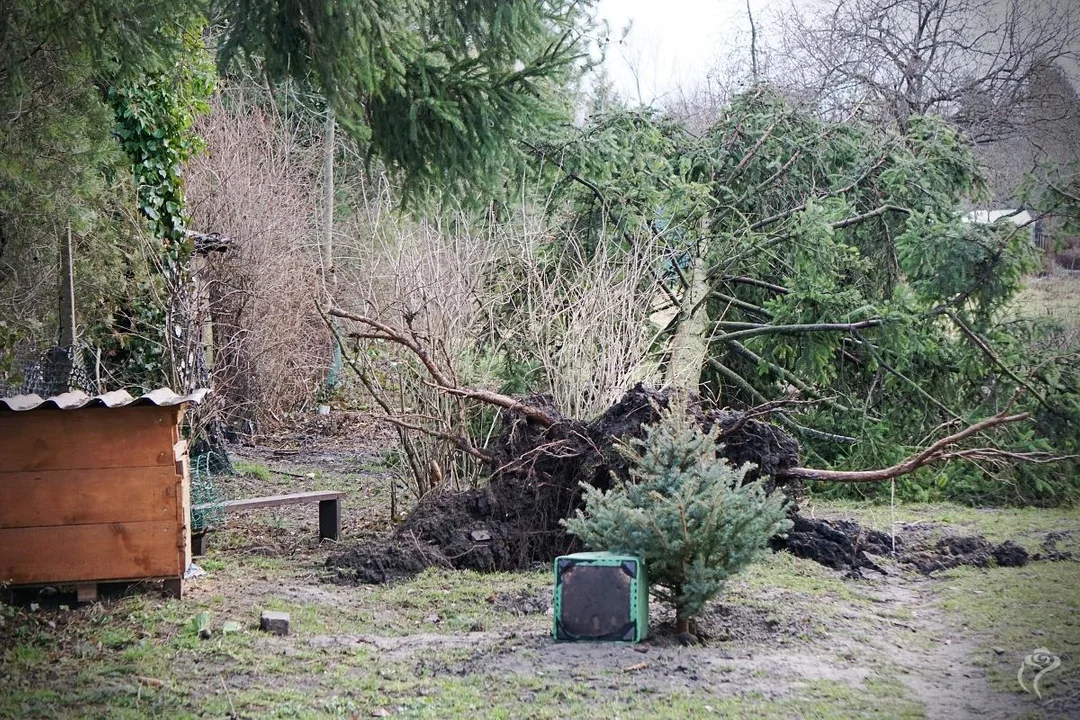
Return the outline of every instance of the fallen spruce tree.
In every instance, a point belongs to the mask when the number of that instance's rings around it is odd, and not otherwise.
[[[426,494],[391,535],[374,537],[326,560],[341,582],[379,583],[407,577],[429,567],[501,571],[527,568],[581,548],[562,524],[581,507],[583,482],[602,491],[629,478],[624,449],[632,440],[641,440],[672,399],[669,393],[637,385],[597,418],[588,422],[564,416],[548,396],[513,397],[487,390],[460,386],[431,356],[417,334],[375,319],[333,307],[329,314],[362,325],[364,338],[395,342],[415,355],[439,392],[499,408],[501,433],[484,447],[476,447],[469,438],[435,430],[426,431],[489,466],[489,482],[477,488],[459,492],[440,487]],[[882,482],[910,473],[926,465],[958,459],[1047,461],[1048,454],[1020,455],[983,446],[969,447],[965,443],[988,429],[1027,420],[1028,413],[1011,413],[1009,408],[930,443],[924,450],[890,467],[865,471],[839,471],[801,467],[799,442],[765,418],[786,403],[781,401],[744,411],[705,408],[691,396],[685,410],[706,432],[717,426],[717,454],[733,466],[754,465],[744,478],[747,483],[762,478],[767,492],[787,495],[793,524],[789,532],[773,539],[772,546],[850,573],[868,569],[884,572],[871,556],[897,554],[899,560],[927,572],[960,564],[1022,565],[1028,561],[1027,553],[1013,542],[994,547],[980,538],[944,538],[935,545],[912,544],[853,523],[813,519],[798,515],[798,501],[805,481]],[[425,432],[424,427],[395,415],[385,405],[383,419],[399,429]],[[348,357],[349,364],[365,384],[371,383],[370,371]]]
[[[1076,433],[1080,380],[1073,341],[1039,321],[1015,317],[1016,294],[1037,260],[1029,229],[1010,223],[968,223],[958,209],[985,201],[983,173],[964,135],[938,118],[914,118],[902,128],[823,119],[766,85],[756,84],[724,106],[704,133],[646,109],[597,112],[585,124],[523,143],[529,166],[509,203],[494,198],[482,221],[465,214],[421,237],[371,228],[378,252],[363,246],[348,282],[336,274],[331,327],[358,376],[399,434],[400,459],[421,501],[389,539],[379,538],[329,560],[343,579],[370,582],[404,575],[429,565],[501,570],[542,562],[576,547],[563,525],[583,503],[582,485],[618,489],[629,473],[619,449],[644,436],[667,397],[642,386],[622,395],[639,378],[707,401],[687,408],[702,428],[717,427],[718,453],[736,466],[749,461],[771,491],[793,498],[791,530],[773,544],[850,572],[874,568],[876,554],[910,557],[916,566],[1019,561],[1012,550],[961,542],[940,547],[867,532],[853,524],[824,522],[798,515],[799,485],[822,482],[860,486],[872,494],[910,499],[925,496],[925,477],[892,483],[930,465],[967,461],[938,471],[949,500],[1055,505],[1080,498],[1074,464],[1037,466],[1080,448]],[[525,397],[534,387],[552,394]]]

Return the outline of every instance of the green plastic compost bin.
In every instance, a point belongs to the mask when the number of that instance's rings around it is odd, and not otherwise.
[[[559,557],[554,562],[554,639],[561,641],[608,641],[639,642],[648,634],[648,585],[644,563],[640,557],[606,552],[585,552]]]

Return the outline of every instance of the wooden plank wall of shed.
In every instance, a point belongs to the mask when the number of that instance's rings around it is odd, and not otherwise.
[[[181,577],[189,562],[189,489],[186,454],[179,436],[180,407],[137,406],[133,407],[0,412],[0,583],[21,584],[65,583]]]

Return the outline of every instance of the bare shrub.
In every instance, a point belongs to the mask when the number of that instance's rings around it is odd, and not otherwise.
[[[384,181],[367,179],[350,190],[359,201],[344,241],[338,240],[338,304],[401,330],[421,344],[455,384],[514,392],[548,392],[562,411],[575,418],[600,414],[637,381],[651,379],[649,324],[648,268],[613,247],[602,246],[589,254],[573,237],[556,241],[549,215],[523,209],[510,221],[477,223],[460,214],[441,220],[415,221],[395,211],[392,193]],[[483,445],[497,428],[493,410],[435,389],[413,353],[396,344],[373,338],[369,329],[346,324],[343,333],[354,340],[349,357],[386,417],[397,424],[403,459],[419,497],[442,479],[459,486],[476,483],[480,467],[475,458],[442,441],[453,436]]]
[[[386,178],[355,173],[342,187],[353,202],[352,214],[340,224],[336,256],[337,302],[344,307],[361,308],[368,315],[405,328],[431,348],[436,361],[457,379],[483,386],[499,382],[495,371],[478,352],[477,320],[490,297],[485,288],[485,274],[496,246],[461,217],[448,220],[417,220],[398,212]],[[478,467],[469,458],[460,458],[444,443],[431,441],[430,432],[469,436],[493,418],[478,417],[458,398],[449,397],[426,384],[415,357],[397,345],[368,339],[356,327],[344,329],[352,334],[351,361],[384,413],[426,430],[419,432],[398,427],[402,458],[417,498],[443,480],[459,487],[476,483]]]
[[[555,241],[540,217],[523,221],[521,233],[514,235],[510,228],[500,244],[500,260],[513,270],[509,277],[519,278],[518,301],[504,318],[503,337],[520,345],[536,364],[535,388],[551,393],[558,407],[571,417],[590,418],[604,411],[637,382],[655,382],[659,376],[656,364],[649,359],[655,328],[648,321],[654,287],[647,252],[631,255],[613,243],[601,242],[589,252],[574,234]],[[560,256],[560,268],[552,268],[550,258],[554,253]],[[504,283],[501,298],[514,291]]]
[[[226,253],[210,253],[199,278],[212,316],[212,377],[216,395],[231,420],[243,419],[264,427],[284,423],[286,414],[308,403],[323,381],[331,359],[331,340],[314,303],[320,295],[320,259],[318,249],[318,140],[301,124],[290,125],[268,105],[247,100],[239,89],[227,89],[213,98],[211,113],[200,121],[199,134],[206,140],[206,149],[187,166],[185,177],[193,228],[205,233],[219,233],[231,239]]]

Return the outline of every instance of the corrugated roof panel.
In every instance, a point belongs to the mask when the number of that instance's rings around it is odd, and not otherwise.
[[[122,390],[113,391],[92,397],[81,391],[69,392],[43,399],[37,394],[20,395],[9,398],[0,398],[0,411],[27,411],[37,409],[54,409],[69,410],[87,407],[100,407],[115,408],[133,405],[154,405],[160,407],[173,406],[188,402],[200,403],[210,390],[202,388],[182,396],[167,388],[158,388],[137,398]]]

